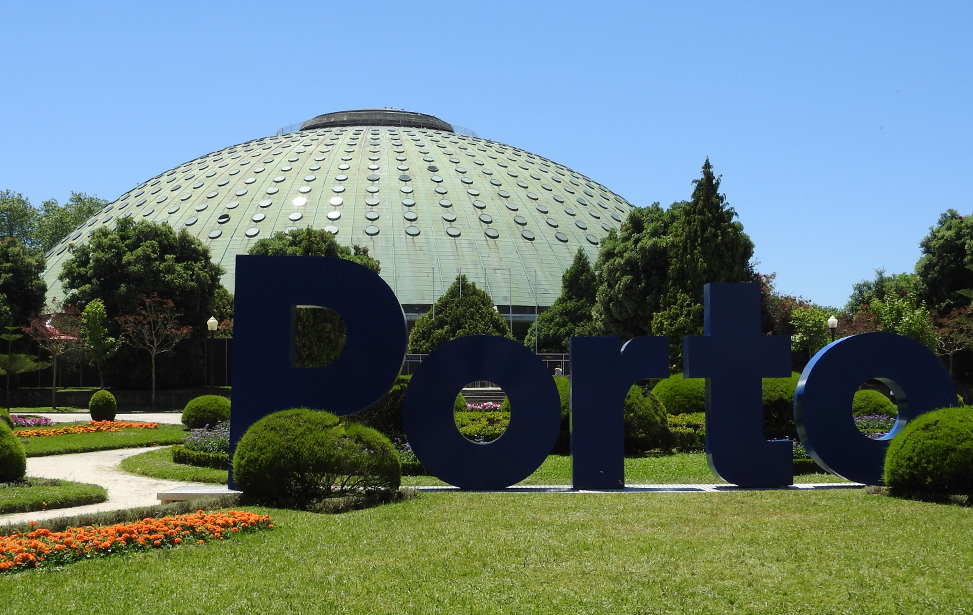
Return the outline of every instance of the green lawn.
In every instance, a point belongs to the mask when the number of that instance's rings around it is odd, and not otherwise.
[[[174,481],[193,482],[217,484],[226,484],[228,479],[228,471],[188,465],[172,462],[172,448],[165,448],[137,454],[122,460],[120,466],[122,470],[134,474]]]
[[[158,429],[124,429],[118,432],[106,432],[20,438],[28,457],[42,456],[125,448],[153,446],[180,443],[185,435],[185,428],[181,425],[159,424]],[[78,423],[65,423],[55,426],[60,428]]]
[[[73,507],[103,502],[107,500],[107,493],[105,489],[97,485],[52,479],[36,478],[27,478],[23,483],[0,483],[0,514],[6,514]],[[4,521],[0,516],[0,524]]]
[[[334,516],[255,508],[272,515],[276,529],[219,543],[85,562],[54,571],[0,576],[0,592],[17,600],[0,605],[1,612],[182,613],[260,614],[329,613],[611,613],[805,613],[810,614],[969,613],[973,608],[970,580],[973,576],[973,509],[870,496],[860,489],[810,492],[762,491],[709,494],[650,494],[430,493],[406,502]]]

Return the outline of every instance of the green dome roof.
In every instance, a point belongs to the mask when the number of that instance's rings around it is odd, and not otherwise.
[[[453,127],[433,116],[387,109],[329,113],[305,122],[303,130],[249,141],[204,155],[136,185],[74,231],[47,254],[45,278],[52,294],[63,294],[56,279],[73,246],[85,243],[94,231],[123,217],[163,222],[199,237],[227,272],[221,282],[233,293],[235,260],[262,237],[307,226],[329,229],[343,245],[362,245],[381,262],[381,273],[409,314],[425,312],[460,272],[489,292],[504,313],[508,304],[530,321],[536,306],[549,307],[560,293],[560,278],[581,246],[594,262],[600,242],[611,228],[617,229],[633,205],[595,181],[548,159],[511,146],[453,131]]]

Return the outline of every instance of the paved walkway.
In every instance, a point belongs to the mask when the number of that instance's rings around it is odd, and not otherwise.
[[[87,453],[27,458],[27,475],[33,477],[53,478],[100,485],[108,491],[108,500],[102,503],[71,508],[4,515],[0,515],[0,525],[104,511],[154,505],[160,503],[157,496],[159,492],[194,483],[168,481],[124,473],[118,466],[123,458],[164,447],[121,449]]]

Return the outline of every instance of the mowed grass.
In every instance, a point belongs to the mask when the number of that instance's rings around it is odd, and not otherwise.
[[[226,484],[228,479],[228,471],[176,463],[172,461],[172,448],[163,448],[131,456],[122,460],[119,467],[124,471],[138,475],[175,481],[193,482],[217,484]]]
[[[870,496],[862,490],[828,490],[811,492],[760,491],[707,494],[426,493],[415,500],[335,516],[255,508],[272,516],[275,529],[218,543],[85,562],[54,571],[0,576],[0,592],[17,600],[0,605],[11,613],[27,604],[31,613],[95,612],[104,614],[137,612],[250,614],[339,613],[703,613],[855,613],[965,613],[973,610],[969,579],[973,577],[973,509]]]
[[[56,436],[40,436],[20,438],[28,457],[87,452],[103,450],[176,444],[182,442],[186,432],[182,425],[159,424],[157,429],[123,429],[117,432],[109,432],[74,434],[64,434]],[[84,421],[79,423],[64,423],[55,427],[64,427],[88,422]]]
[[[103,487],[91,484],[60,480],[28,477],[24,481],[0,484],[0,514],[27,512],[73,507],[103,502],[107,500],[107,492]]]

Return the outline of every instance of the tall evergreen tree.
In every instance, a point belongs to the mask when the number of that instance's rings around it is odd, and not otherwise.
[[[488,293],[480,289],[464,275],[460,274],[442,297],[436,302],[434,310],[419,318],[409,335],[409,353],[428,353],[447,341],[467,335],[497,335],[510,338],[510,334],[508,324],[495,308],[493,301]]]
[[[562,275],[562,292],[549,309],[538,315],[537,321],[529,328],[524,344],[532,350],[536,347],[539,352],[567,353],[570,336],[577,334],[578,329],[591,324],[597,289],[595,273],[584,249],[579,248],[572,264]],[[538,330],[539,338],[535,340]]]
[[[31,250],[15,237],[0,239],[0,321],[16,326],[25,326],[33,314],[40,312],[44,304],[47,287],[41,276],[44,270],[45,264],[43,256]]]

